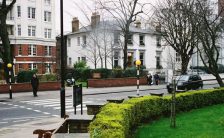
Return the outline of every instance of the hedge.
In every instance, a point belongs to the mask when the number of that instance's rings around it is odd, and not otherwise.
[[[127,138],[131,137],[130,130],[144,120],[151,120],[155,118],[162,116],[166,116],[170,114],[171,96],[158,97],[156,96],[142,96],[144,97],[134,98],[130,99],[120,104],[113,103],[109,103],[105,105],[97,115],[93,122],[92,121],[89,127],[89,130],[91,138]],[[183,112],[202,107],[215,104],[224,103],[224,87],[219,89],[202,90],[196,91],[192,91],[181,93],[176,94],[176,112]]]

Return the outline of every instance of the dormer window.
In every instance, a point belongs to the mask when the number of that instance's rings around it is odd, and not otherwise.
[[[139,44],[141,45],[145,45],[144,39],[144,35],[139,35]]]

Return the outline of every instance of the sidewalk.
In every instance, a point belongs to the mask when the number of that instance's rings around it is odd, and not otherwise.
[[[0,129],[0,138],[37,138],[38,136],[39,135],[34,135],[33,132],[35,129],[54,129],[58,127],[61,123],[63,120],[63,119],[55,117],[47,118],[34,121],[22,124],[12,126],[8,127],[7,127]]]

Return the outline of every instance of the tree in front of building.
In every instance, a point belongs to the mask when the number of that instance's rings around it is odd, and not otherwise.
[[[1,57],[4,63],[4,67],[5,73],[6,78],[8,78],[7,64],[13,62],[12,53],[12,52],[9,39],[8,34],[6,21],[7,19],[7,14],[9,13],[16,1],[17,0],[14,0],[10,1],[10,4],[8,0],[2,0],[2,2],[0,4],[0,36],[2,43],[1,47],[3,47],[1,51],[0,52],[0,59]]]
[[[198,44],[197,38],[196,35],[196,29],[194,23],[196,22],[192,22],[187,12],[191,11],[194,4],[194,0],[165,0],[156,6],[155,7],[154,22],[158,23],[157,24],[157,31],[161,32],[162,36],[166,43],[166,45],[171,46],[181,57],[181,74],[186,74],[189,62],[191,58],[194,53],[194,49]]]
[[[197,38],[199,39],[200,43],[200,44],[197,48],[199,54],[204,65],[211,74],[215,76],[216,79],[220,86],[224,86],[222,79],[219,74],[219,61],[221,49],[221,44],[219,44],[220,40],[223,39],[223,33],[224,21],[222,16],[224,11],[223,4],[219,4],[219,11],[216,11],[218,6],[218,3],[211,0],[203,1],[205,0],[196,0],[196,5],[195,9],[197,8],[198,12],[193,12],[195,13],[189,12],[189,14],[193,17],[192,19],[197,25]]]
[[[123,68],[126,69],[128,65],[128,59],[127,54],[128,44],[130,33],[129,29],[130,25],[136,21],[138,15],[139,16],[142,12],[143,14],[143,8],[144,8],[146,4],[144,3],[142,4],[138,1],[140,0],[108,0],[106,1],[98,0],[99,5],[101,6],[100,8],[105,10],[115,19],[118,24],[117,27],[119,27],[121,30],[122,34],[124,38],[124,42],[122,47],[123,51]]]

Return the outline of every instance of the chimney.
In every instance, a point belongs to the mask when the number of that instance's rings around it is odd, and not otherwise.
[[[74,17],[72,21],[72,32],[75,32],[79,30],[79,21],[77,17]]]
[[[136,21],[135,24],[136,29],[137,28],[141,28],[141,22],[140,21]]]
[[[98,12],[94,12],[93,14],[92,12],[91,21],[91,26],[94,27],[98,24],[99,24],[100,20],[100,14],[99,16]]]

